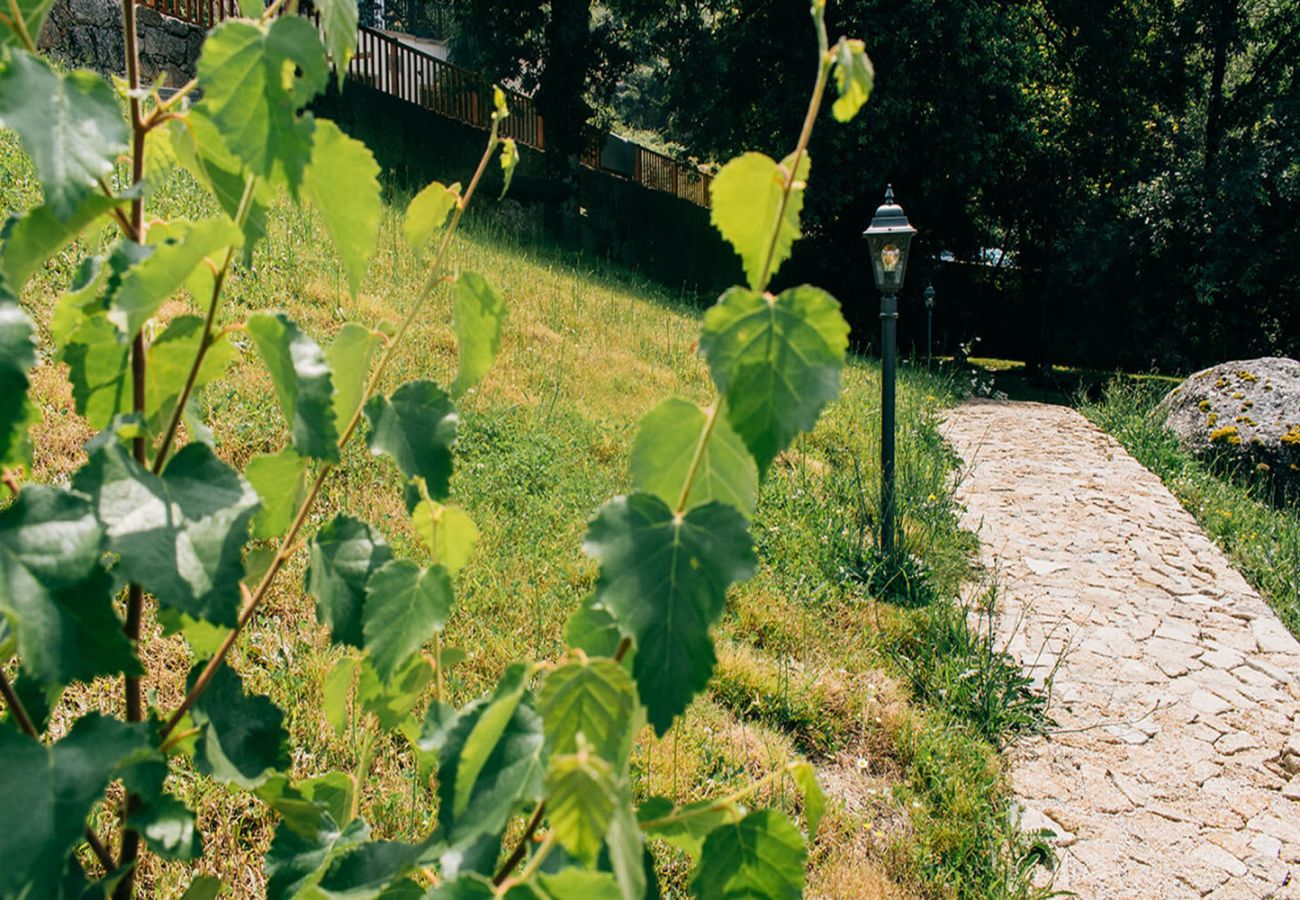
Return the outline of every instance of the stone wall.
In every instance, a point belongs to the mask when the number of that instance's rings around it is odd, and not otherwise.
[[[113,0],[55,0],[38,40],[41,48],[69,65],[94,69],[106,74],[125,74],[125,57],[121,5]],[[144,82],[151,83],[161,76],[165,77],[167,86],[179,86],[192,79],[204,36],[203,28],[161,14],[149,7],[137,6],[137,23],[140,45],[141,76]]]

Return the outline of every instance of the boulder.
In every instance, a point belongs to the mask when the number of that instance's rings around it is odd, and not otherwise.
[[[119,0],[55,0],[38,38],[38,46],[70,66],[91,68],[105,74],[122,74],[125,66],[125,45],[122,28],[122,9]],[[194,76],[201,43],[205,33],[202,27],[160,13],[149,7],[138,5],[136,10],[142,80],[150,84],[162,75],[171,87],[182,85]]]
[[[1194,374],[1164,397],[1158,410],[1185,450],[1198,456],[1217,455],[1269,474],[1278,485],[1300,485],[1300,361],[1281,357],[1228,362]]]

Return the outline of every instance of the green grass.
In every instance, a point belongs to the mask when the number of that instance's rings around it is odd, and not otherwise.
[[[1269,501],[1270,489],[1262,481],[1235,473],[1221,462],[1197,460],[1182,450],[1173,434],[1163,426],[1155,408],[1170,386],[1117,377],[1105,387],[1098,401],[1079,403],[1080,412],[1118,439],[1139,462],[1156,474],[1224,551],[1233,564],[1261,594],[1293,633],[1300,635],[1300,508],[1294,504],[1278,506]]]
[[[637,793],[689,800],[734,790],[799,752],[810,755],[832,782],[833,807],[812,854],[809,893],[825,897],[1029,895],[1024,866],[1034,849],[1009,826],[1006,776],[995,748],[1015,730],[974,707],[935,701],[969,664],[992,657],[976,635],[952,641],[954,597],[971,572],[975,538],[958,530],[951,475],[955,461],[938,434],[939,415],[960,394],[949,379],[905,368],[899,390],[899,511],[912,609],[877,599],[882,564],[872,546],[878,500],[879,386],[877,366],[855,358],[843,374],[844,393],[815,430],[777,460],[764,486],[754,531],[762,565],[756,577],[734,591],[719,633],[722,660],[715,683],[663,741],[643,734],[634,761]],[[690,299],[619,268],[581,263],[552,247],[522,244],[514,231],[497,224],[489,206],[470,215],[451,263],[489,276],[511,309],[498,362],[480,388],[464,400],[452,501],[470,511],[482,534],[475,556],[458,578],[459,601],[445,639],[469,655],[450,675],[447,688],[458,705],[481,693],[516,658],[559,654],[563,621],[593,587],[595,568],[578,550],[585,523],[604,499],[627,488],[627,462],[638,419],[672,394],[708,403],[710,380],[694,348],[701,309]],[[357,772],[364,812],[378,838],[409,839],[431,828],[435,799],[404,742],[382,735],[368,758],[349,735],[334,736],[320,710],[321,683],[336,657],[301,585],[305,560],[297,554],[231,656],[252,691],[266,692],[287,714],[299,777],[334,769]],[[397,319],[413,300],[421,270],[398,236],[405,195],[396,191],[385,211],[378,253],[361,296],[347,297],[343,274],[314,213],[279,205],[250,271],[238,271],[230,281],[222,322],[238,323],[254,310],[280,308],[323,343],[347,320]],[[260,804],[182,769],[172,776],[177,793],[198,810],[207,850],[195,868],[149,860],[140,881],[156,897],[175,897],[195,871],[219,876],[240,897],[260,893],[261,862],[275,822]],[[201,398],[221,455],[239,466],[254,454],[277,451],[287,438],[265,374],[249,354]],[[377,524],[401,552],[415,549],[393,468],[353,443],[311,517],[317,527],[342,510]],[[34,394],[41,406],[34,479],[56,482],[78,466],[89,431],[74,413],[63,368],[47,361],[34,371]],[[456,367],[449,296],[439,295],[388,372],[385,390],[414,377],[448,380]],[[169,709],[179,700],[190,657],[180,640],[149,627],[142,649],[157,705]],[[48,339],[48,316],[81,254],[108,240],[107,231],[59,254],[31,284],[23,297]],[[39,198],[29,167],[10,136],[0,137],[0,190],[9,209],[24,209]],[[187,178],[161,179],[148,211],[159,217],[209,215],[213,207]],[[53,717],[56,731],[87,708],[120,713],[120,686],[107,681],[70,691]],[[656,848],[666,886],[683,888],[689,875],[683,858]],[[163,319],[191,310],[194,303],[179,297],[162,310]],[[778,792],[758,800],[793,806],[794,798]],[[922,686],[911,673],[916,664],[933,670]],[[115,817],[105,806],[101,828]]]

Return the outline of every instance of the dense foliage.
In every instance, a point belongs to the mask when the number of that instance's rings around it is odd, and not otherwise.
[[[658,837],[688,852],[699,897],[790,897],[802,892],[807,848],[826,804],[808,762],[786,763],[737,793],[684,805],[656,797],[634,804],[628,767],[632,741],[646,723],[662,736],[708,682],[717,662],[712,634],[731,585],[752,576],[756,562],[750,528],[759,483],[779,453],[837,397],[849,330],[833,297],[813,286],[766,290],[798,237],[813,123],[830,79],[840,88],[834,116],[849,122],[871,93],[872,70],[859,41],[828,42],[821,0],[811,7],[818,40],[815,87],[794,151],[781,162],[753,152],[730,163],[719,177],[713,219],[744,261],[748,284],[727,290],[705,317],[699,345],[718,393],[708,408],[671,398],[645,418],[631,459],[631,493],[608,500],[590,521],[582,548],[600,567],[594,594],[569,619],[563,656],[510,664],[493,690],[457,710],[444,701],[444,672],[463,655],[439,638],[456,601],[456,575],[471,562],[478,531],[465,511],[448,503],[461,399],[493,364],[507,310],[487,278],[444,265],[461,218],[494,156],[509,179],[518,155],[496,130],[507,111],[499,90],[484,154],[466,186],[431,184],[407,208],[404,238],[429,261],[422,291],[400,323],[363,324],[350,316],[326,347],[284,313],[260,309],[243,321],[224,321],[223,286],[266,233],[268,204],[283,196],[314,209],[334,243],[354,296],[365,281],[381,212],[377,167],[367,147],[304,108],[342,69],[355,44],[347,0],[319,4],[325,31],[273,3],[260,18],[225,21],[206,40],[195,80],[165,98],[139,81],[134,4],[123,2],[128,71],[121,97],[94,73],[58,71],[36,55],[32,37],[48,7],[38,3],[3,21],[8,37],[0,63],[0,126],[16,132],[43,185],[43,204],[9,218],[0,250],[0,358],[5,386],[0,436],[8,503],[0,512],[1,798],[25,823],[0,835],[0,897],[132,896],[141,853],[182,861],[199,857],[204,843],[193,813],[168,790],[169,773],[188,769],[256,797],[280,816],[265,863],[269,897],[571,898],[657,895],[646,837]],[[290,746],[283,710],[253,691],[227,657],[296,553],[308,557],[304,586],[341,657],[325,679],[323,711],[336,732],[392,733],[406,741],[438,785],[437,828],[416,842],[372,840],[355,777],[338,771],[293,777],[308,748]],[[78,413],[96,430],[83,464],[62,487],[22,481],[31,463],[29,373],[37,360],[35,326],[18,299],[31,275],[88,228],[109,225],[119,232],[102,254],[83,258],[49,325]],[[195,398],[244,355],[264,365],[283,419],[282,447],[236,468],[217,451]],[[312,514],[325,481],[345,469],[343,449],[362,435],[370,453],[393,465],[420,552],[401,557],[378,528],[343,511],[321,523]],[[460,363],[450,386],[423,379],[392,386],[384,374],[438,290],[450,290]],[[139,636],[152,616],[187,642],[193,661],[180,704],[159,704]],[[197,221],[149,217],[151,185],[179,165],[205,186],[223,212]],[[57,708],[67,687],[100,678],[121,684],[124,716]],[[747,809],[746,798],[787,779],[801,796],[802,830],[783,811]],[[102,838],[95,810],[117,805],[117,835]],[[176,314],[167,301],[186,292],[204,314]],[[197,878],[188,896],[211,896],[216,886]]]

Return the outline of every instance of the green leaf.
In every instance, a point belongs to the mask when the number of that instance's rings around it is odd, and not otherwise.
[[[291,447],[286,447],[276,454],[256,456],[245,466],[245,476],[261,500],[261,509],[252,521],[252,537],[262,539],[279,537],[286,532],[306,495],[307,461]]]
[[[333,857],[318,883],[320,893],[331,900],[366,900],[377,897],[387,885],[412,870],[424,849],[422,845],[387,841],[370,841],[359,845]]]
[[[340,830],[337,826],[322,831],[314,838],[303,837],[283,822],[277,827],[275,836],[265,857],[265,870],[268,877],[266,889],[267,900],[288,900],[297,896],[309,897],[311,888],[317,884],[326,866],[333,857],[369,840],[369,827],[362,819],[354,819]]]
[[[627,895],[620,893],[619,885],[610,873],[585,871],[577,869],[566,869],[552,874],[548,873],[539,874],[529,881],[513,888],[504,895],[504,900],[622,900]]]
[[[378,395],[371,397],[365,406],[365,415],[370,429],[367,439],[372,454],[391,456],[407,479],[406,500],[408,510],[413,509],[420,499],[420,491],[409,483],[411,479],[422,478],[428,494],[437,501],[447,497],[452,467],[451,449],[459,422],[450,398],[433,381],[413,381],[402,386],[389,397]]]
[[[282,313],[256,313],[248,319],[247,328],[270,373],[282,411],[289,426],[293,443],[301,455],[330,462],[338,462],[338,433],[335,429],[332,376],[325,355],[317,343]]]
[[[177,161],[201,183],[207,186],[224,212],[233,221],[237,220],[248,182],[242,162],[227,150],[218,126],[198,107],[193,109],[181,120],[172,121],[168,130]],[[242,229],[244,235],[243,260],[245,266],[251,266],[254,247],[267,233],[267,206],[274,200],[274,188],[265,180],[255,181],[252,195],[247,203]]]
[[[506,313],[504,304],[488,282],[476,273],[465,272],[456,280],[453,312],[459,347],[459,370],[452,387],[452,395],[458,397],[478,383],[490,368],[499,348],[502,328]]]
[[[826,798],[818,782],[815,768],[809,762],[803,761],[792,766],[789,771],[792,778],[803,797],[803,808],[809,840],[815,836],[826,807]]]
[[[387,730],[397,728],[407,721],[411,711],[423,696],[425,689],[434,681],[435,671],[431,658],[418,654],[410,657],[387,684],[382,681],[376,668],[369,659],[363,659],[357,693],[357,702],[364,711],[375,715],[381,728]]]
[[[645,898],[651,900],[659,898],[654,861],[645,845],[644,837],[632,808],[630,794],[625,781],[623,795],[609,824],[605,839],[609,857],[609,862],[623,898]]]
[[[867,101],[872,91],[874,80],[874,68],[865,51],[865,44],[860,40],[841,38],[835,49],[834,75],[839,96],[832,106],[833,116],[841,123],[850,121]]]
[[[317,621],[330,626],[332,642],[361,649],[364,643],[362,614],[366,598],[366,585],[371,575],[393,557],[391,548],[379,533],[360,520],[340,515],[322,528],[312,539],[309,546],[310,561],[306,576],[307,591],[317,600]]]
[[[92,498],[95,513],[108,536],[108,547],[119,556],[117,566],[124,576],[140,584],[163,604],[219,625],[234,626],[240,599],[239,583],[243,572],[241,548],[247,537],[248,524],[260,504],[251,486],[203,443],[190,443],[172,458],[160,478],[139,465],[119,442],[109,439],[94,448],[86,465],[74,476],[74,487]]]
[[[74,217],[88,193],[99,191],[98,182],[112,173],[116,157],[127,149],[129,133],[114,94],[106,82],[94,72],[79,70],[61,76],[47,63],[23,50],[11,49],[0,65],[0,128],[16,130],[44,188],[46,205],[55,217],[66,222]]]
[[[331,772],[320,776],[292,782],[285,775],[277,774],[271,776],[255,790],[257,795],[280,814],[284,824],[299,835],[310,840],[318,840],[322,834],[337,830],[337,821],[351,821],[355,801],[356,785],[352,776],[341,772]]]
[[[720,826],[711,832],[705,842],[700,864],[691,886],[700,900],[717,900],[756,897],[797,900],[803,893],[806,852],[802,837],[785,815],[775,810],[761,810],[750,814],[738,822]]]
[[[0,465],[15,463],[25,466],[30,458],[30,440],[27,430],[36,409],[27,397],[29,382],[27,373],[35,365],[35,325],[8,291],[0,291]]]
[[[81,842],[87,816],[111,780],[132,765],[154,755],[142,725],[130,725],[94,712],[78,719],[64,738],[48,747],[10,728],[0,728],[0,802],[6,810],[21,812],[21,827],[0,829],[0,897],[59,897],[59,887],[71,848]]]
[[[129,378],[129,345],[103,314],[85,316],[72,333],[59,355],[68,365],[75,408],[93,428],[101,430],[108,428],[114,417],[131,406],[131,388]]]
[[[16,631],[24,670],[48,688],[122,672],[134,674],[142,671],[113,608],[113,581],[99,565],[104,533],[88,502],[77,494],[32,483],[0,515],[0,608]]]
[[[203,338],[204,320],[198,316],[186,315],[173,319],[162,333],[149,344],[146,371],[146,423],[151,432],[159,434],[172,415]],[[238,351],[225,335],[219,333],[213,336],[194,380],[192,397],[205,386],[223,376],[238,356]]]
[[[423,256],[425,246],[433,234],[442,229],[451,213],[460,201],[460,187],[458,182],[449,187],[434,181],[421,190],[408,205],[403,221],[403,234],[408,245],[419,258]]]
[[[633,668],[641,699],[658,734],[663,736],[674,719],[707,684],[716,660],[710,629],[724,610],[727,586],[752,576],[757,564],[745,519],[731,507],[715,502],[694,509],[680,517],[654,495],[636,493],[608,501],[590,524],[583,543],[584,551],[601,563],[596,598],[636,640],[637,653]]]
[[[358,26],[358,4],[353,0],[319,0],[315,5],[325,37],[325,45],[330,59],[335,69],[338,87],[342,89],[348,66],[356,50]]]
[[[257,176],[281,178],[295,199],[312,155],[313,117],[299,112],[325,87],[329,76],[326,54],[314,26],[303,16],[279,16],[264,26],[240,20],[227,20],[215,28],[204,43],[197,70],[204,97],[197,108],[217,126],[227,148]]]
[[[53,0],[17,0],[17,6],[29,37],[34,41],[38,41],[42,25],[52,5]],[[0,43],[11,45],[17,45],[22,43],[17,30],[11,26],[7,26],[0,30]],[[3,12],[10,14],[11,10],[7,5]]]
[[[741,258],[750,287],[761,292],[783,262],[790,256],[792,246],[799,236],[804,187],[809,171],[809,156],[805,153],[801,158],[797,175],[783,210],[782,203],[790,163],[788,159],[781,164],[760,153],[748,152],[729,161],[714,178],[711,185],[711,221]]]
[[[192,720],[202,731],[195,753],[195,764],[199,771],[224,784],[235,784],[248,790],[260,786],[272,773],[288,769],[290,762],[287,735],[283,727],[283,713],[266,697],[245,695],[240,675],[222,662],[204,691],[200,693],[191,708]],[[198,664],[191,672],[186,688],[191,688],[204,664]]]
[[[536,709],[543,717],[547,751],[554,754],[575,754],[579,748],[578,735],[582,735],[594,752],[620,769],[627,761],[635,734],[637,697],[635,686],[627,671],[611,659],[588,659],[566,663],[548,674],[537,696]]]
[[[592,597],[588,597],[570,616],[565,624],[564,639],[568,646],[582,650],[589,656],[613,658],[624,636],[616,619]],[[631,651],[623,657],[623,665],[627,665],[629,656],[634,656],[635,651]]]
[[[211,876],[200,875],[194,877],[189,886],[179,900],[215,900],[221,892],[223,886],[220,880]]]
[[[381,342],[380,335],[357,323],[349,322],[343,325],[325,352],[326,359],[331,369],[334,389],[334,419],[337,432],[341,436],[362,402],[369,377],[371,360]]]
[[[342,656],[326,675],[322,687],[322,709],[329,724],[337,736],[342,736],[350,723],[349,708],[348,702],[352,692],[358,661],[350,656]]]
[[[699,347],[709,363],[712,379],[725,397],[729,422],[757,460],[760,471],[765,471],[777,454],[799,433],[811,430],[824,407],[838,396],[849,331],[835,299],[817,288],[802,286],[789,289],[772,300],[742,288],[730,288],[706,314]]]
[[[242,241],[242,233],[228,218],[221,216],[197,222],[172,222],[149,242],[154,251],[127,270],[117,291],[112,295],[108,318],[128,339],[132,339],[156,312],[163,302],[183,286],[190,275],[206,258]]]
[[[490,880],[473,873],[461,874],[455,881],[445,881],[432,888],[425,896],[425,900],[494,900],[497,894]]]
[[[165,634],[169,635],[181,633],[196,658],[205,659],[214,655],[229,633],[230,629],[199,619],[194,618],[174,608],[166,607],[159,607],[156,614]]]
[[[577,752],[551,756],[546,780],[547,814],[557,840],[565,849],[590,867],[594,865],[604,842],[604,836],[618,801],[615,771],[610,762],[595,754],[583,740],[579,739]]]
[[[645,834],[661,839],[683,851],[696,863],[700,859],[705,839],[718,826],[739,822],[746,812],[739,804],[705,800],[679,806],[662,797],[653,797],[643,802],[637,811],[641,828]]]
[[[432,555],[433,561],[444,567],[451,574],[455,574],[467,563],[478,540],[479,533],[472,519],[463,510],[453,506],[445,506],[433,500],[420,500],[411,516],[412,525],[417,535]]]
[[[544,766],[542,760],[543,735],[541,720],[523,701],[527,671],[522,665],[512,665],[502,677],[494,694],[470,704],[462,711],[447,732],[438,770],[439,820],[449,846],[468,847],[483,835],[498,835],[518,803],[540,800]]]
[[[757,503],[758,473],[754,460],[744,443],[727,422],[724,412],[707,411],[686,400],[673,398],[663,402],[644,417],[640,423],[629,466],[631,481],[635,489],[656,495],[671,507],[677,508],[701,442],[706,441],[684,508],[690,509],[715,500],[732,506],[751,519]]]
[[[14,291],[20,292],[31,276],[44,262],[73,240],[113,208],[126,201],[97,193],[87,193],[79,201],[75,209],[65,217],[59,217],[49,205],[38,206],[18,217],[11,217],[5,227],[3,248],[0,252],[0,263]]]
[[[198,858],[202,852],[202,840],[196,827],[194,814],[179,800],[164,794],[148,803],[131,815],[127,823],[140,833],[149,849],[155,854],[164,859],[187,861]]]
[[[514,173],[519,164],[520,156],[516,142],[513,138],[507,138],[502,141],[500,161],[503,177],[503,184],[500,198],[505,198],[512,181]]]
[[[425,642],[443,628],[450,613],[454,597],[448,573],[441,565],[424,568],[405,560],[390,560],[371,575],[366,587],[366,599],[362,615],[365,646],[381,679],[388,684],[394,675]]]
[[[352,297],[359,293],[375,250],[382,211],[379,182],[379,167],[369,149],[362,143],[346,135],[330,120],[317,120],[310,163],[303,174],[303,195],[321,211],[323,223],[343,263]],[[327,5],[340,3],[352,7],[354,19],[357,7],[349,0],[327,0]]]

